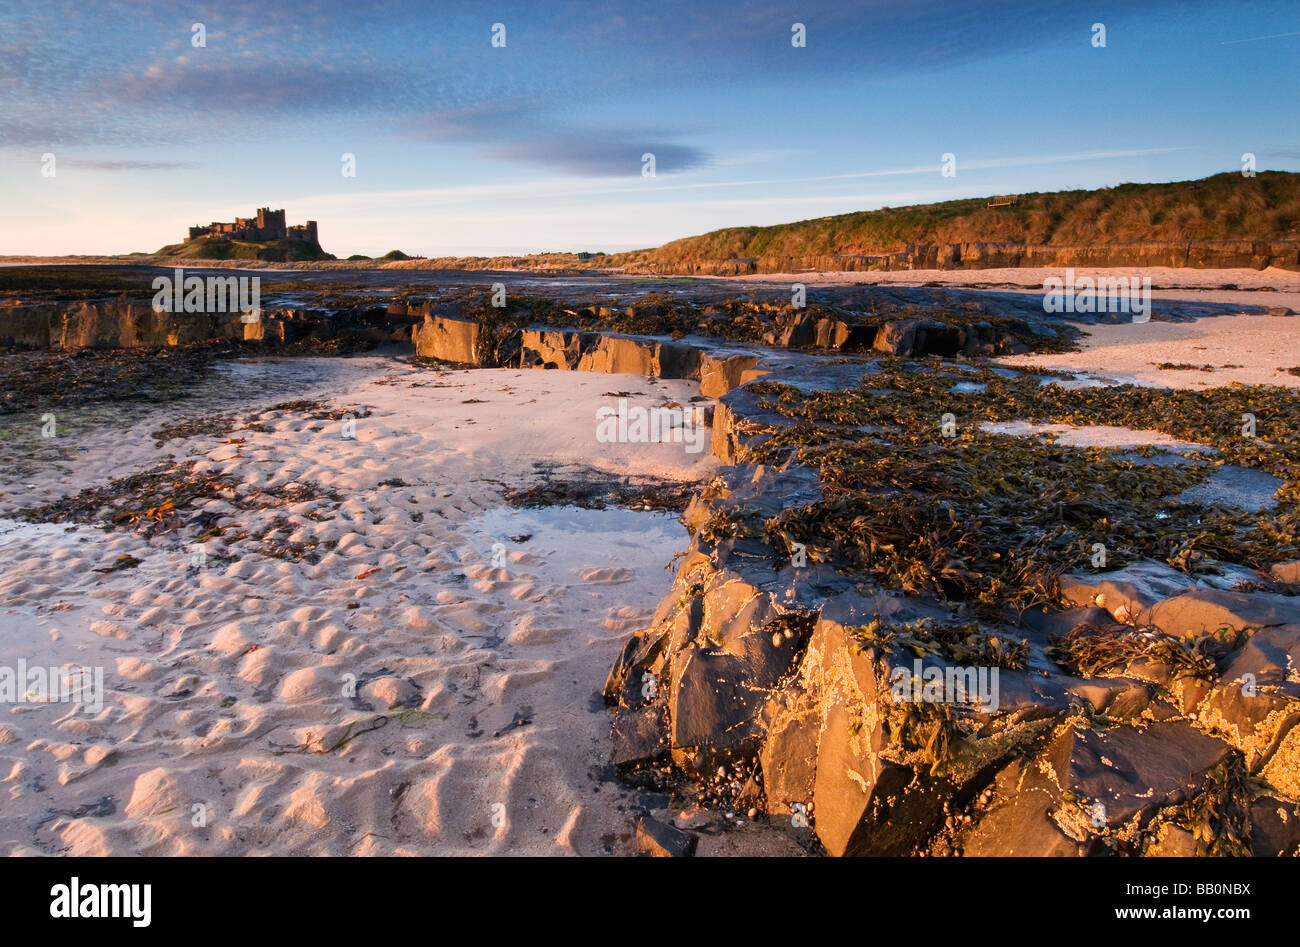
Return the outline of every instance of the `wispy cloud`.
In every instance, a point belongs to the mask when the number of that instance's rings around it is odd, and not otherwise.
[[[165,161],[134,159],[89,159],[65,158],[60,162],[63,167],[72,167],[95,171],[119,172],[142,171],[157,171],[191,169],[197,166],[193,163],[181,161]]]
[[[661,183],[656,179],[640,179],[634,184],[612,184],[600,178],[534,179],[497,184],[375,191],[353,194],[319,193],[297,199],[304,204],[325,204],[354,210],[387,202],[402,204],[472,204],[496,200],[517,200],[527,198],[543,200],[572,199],[624,194],[650,194],[730,188],[782,186],[786,189],[801,184],[885,177],[936,175],[939,169],[937,164],[821,175],[758,179]],[[1036,166],[1075,162],[1111,160],[1189,150],[1180,146],[1171,147],[1023,156],[1006,156],[972,160],[958,165],[961,170]],[[805,201],[871,199],[871,195],[819,195],[810,198],[793,197],[780,199],[781,203]],[[897,194],[887,196],[897,200]]]
[[[1260,41],[1288,37],[1300,36],[1300,31],[1294,31],[1240,39],[1224,41],[1220,45],[1230,45]]]
[[[494,158],[558,170],[573,176],[635,177],[641,174],[643,156],[653,154],[656,174],[675,174],[710,166],[710,156],[702,149],[676,141],[674,133],[665,129],[618,127],[576,127],[553,116],[546,108],[532,102],[493,102],[465,108],[404,117],[397,125],[405,135],[418,139],[479,147]]]

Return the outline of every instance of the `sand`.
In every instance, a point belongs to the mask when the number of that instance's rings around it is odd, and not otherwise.
[[[1074,267],[1076,278],[1105,276],[1151,278],[1153,297],[1251,305],[1300,307],[1300,272],[1271,267],[1261,270],[1246,268],[1205,269],[1160,267]],[[767,274],[730,277],[725,279],[747,282],[802,282],[808,285],[890,285],[910,286],[937,285],[955,288],[978,288],[1041,293],[1047,276],[1063,277],[1066,267],[1009,267],[982,269],[870,271],[866,272],[842,272],[822,271],[791,274]]]
[[[645,625],[672,583],[666,564],[686,543],[686,532],[673,515],[625,510],[512,509],[501,502],[506,486],[536,483],[539,464],[585,463],[604,470],[692,481],[710,476],[717,461],[676,444],[596,444],[594,411],[619,390],[644,405],[695,395],[694,383],[562,372],[436,371],[378,355],[340,359],[252,360],[227,366],[207,389],[172,407],[67,416],[67,433],[43,442],[32,419],[30,449],[0,483],[0,515],[174,458],[195,460],[199,470],[270,488],[311,481],[338,495],[245,512],[213,499],[208,512],[233,530],[206,544],[201,568],[186,535],[166,534],[147,539],[131,530],[0,521],[0,665],[103,669],[103,704],[19,701],[0,716],[0,854],[628,854],[634,850],[634,806],[668,806],[614,780],[599,687],[627,635]],[[343,423],[286,410],[263,415],[264,429],[170,440],[159,448],[151,434],[163,419],[220,409],[247,417],[289,392],[357,412],[355,438],[341,437]],[[752,825],[703,837],[700,853],[791,850],[783,835]],[[315,564],[266,556],[266,538],[335,543]],[[717,821],[718,813],[671,812],[687,824]],[[123,555],[140,560],[133,568],[107,572]]]
[[[1231,315],[1200,318],[1188,323],[1103,324],[1079,327],[1086,333],[1079,352],[1051,355],[1033,354],[997,359],[1008,366],[1031,365],[1084,373],[1100,380],[1178,388],[1213,388],[1235,383],[1300,387],[1300,375],[1290,374],[1288,368],[1300,368],[1300,316]],[[1190,366],[1194,368],[1161,369],[1164,364]]]
[[[1022,421],[1007,422],[982,422],[980,428],[988,432],[1020,436],[1049,436],[1058,444],[1073,447],[1119,449],[1151,446],[1170,451],[1212,451],[1208,446],[1175,438],[1158,431],[1140,430],[1125,427],[1101,425],[1083,426],[1063,424],[1038,424]]]

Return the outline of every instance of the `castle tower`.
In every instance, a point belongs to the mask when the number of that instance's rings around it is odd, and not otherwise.
[[[287,236],[285,209],[273,210],[266,208],[257,208],[257,223],[260,239],[267,240],[282,239]]]

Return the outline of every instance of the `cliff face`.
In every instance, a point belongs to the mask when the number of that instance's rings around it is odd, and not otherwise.
[[[664,274],[720,275],[725,276],[767,273],[795,273],[803,271],[942,270],[1024,267],[1103,267],[1250,268],[1260,270],[1271,267],[1300,271],[1300,241],[1225,240],[1198,242],[1153,242],[1128,244],[1073,246],[1037,245],[1000,242],[969,242],[953,244],[908,244],[902,251],[874,254],[767,255],[744,259],[656,260],[653,255],[626,263],[628,271]]]

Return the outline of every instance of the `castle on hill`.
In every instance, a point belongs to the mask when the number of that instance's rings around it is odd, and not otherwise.
[[[295,239],[319,246],[316,221],[308,220],[304,225],[286,226],[285,209],[258,208],[254,218],[238,218],[233,222],[214,222],[206,226],[190,227],[186,242],[205,237],[263,242],[288,238]]]

